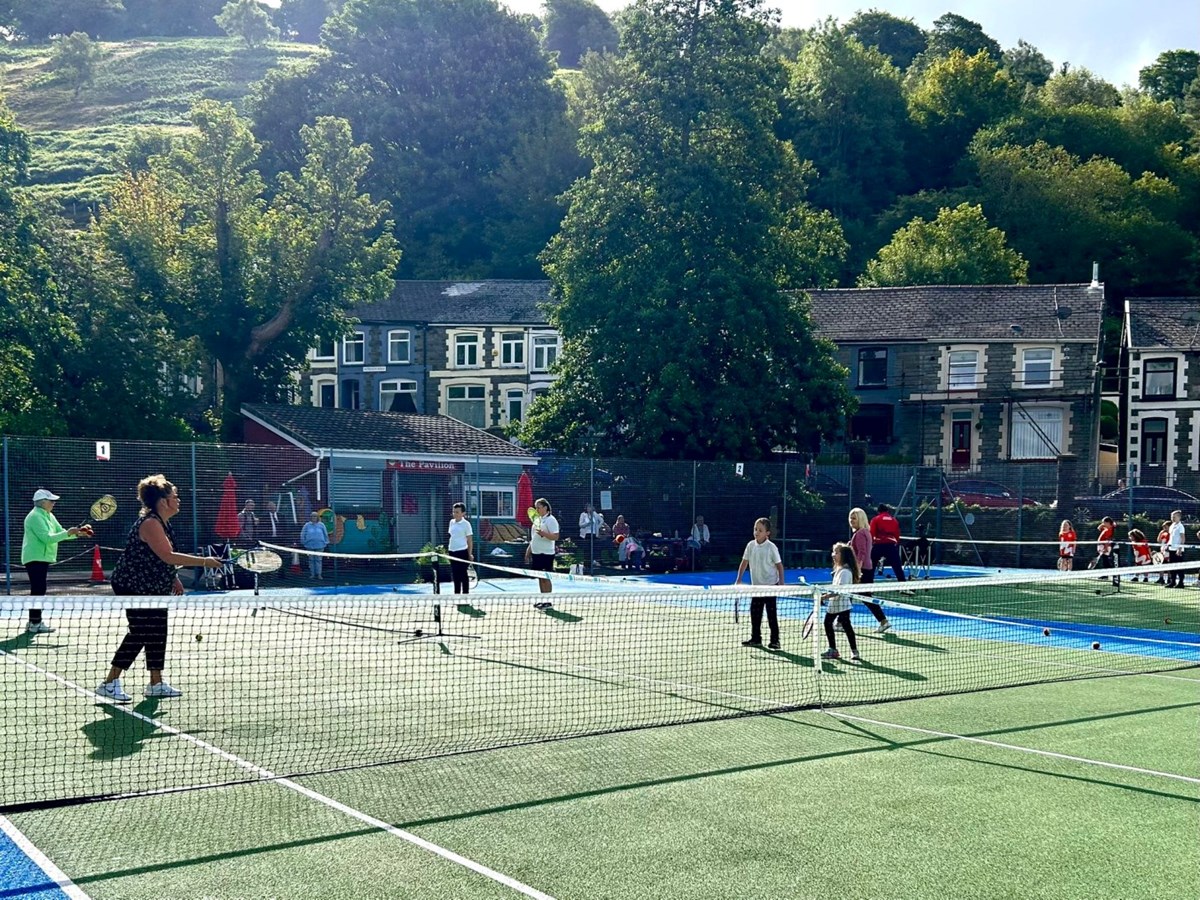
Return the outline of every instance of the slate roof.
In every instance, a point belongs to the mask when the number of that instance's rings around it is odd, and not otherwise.
[[[542,307],[550,301],[550,282],[545,280],[418,281],[398,280],[389,298],[379,302],[355,307],[351,313],[364,323],[382,323],[409,322],[437,325],[547,325],[547,317]]]
[[[1200,349],[1200,297],[1146,298],[1131,298],[1126,301],[1128,313],[1129,346],[1135,348]]]
[[[812,299],[812,315],[818,334],[836,342],[965,341],[1080,341],[1095,343],[1099,338],[1103,306],[1103,290],[1090,289],[1088,284],[1051,285],[926,286],[813,290],[807,292]],[[1056,317],[1056,300],[1059,309],[1070,308],[1071,314],[1063,320]],[[1020,325],[1019,335],[1012,325]]]
[[[295,405],[243,404],[241,411],[309,448],[440,456],[453,458],[481,456],[510,459],[515,463],[536,464],[536,460],[527,450],[450,417],[366,410],[347,410]]]

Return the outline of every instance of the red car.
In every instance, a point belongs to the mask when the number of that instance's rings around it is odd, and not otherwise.
[[[1029,497],[1019,498],[1016,493],[1003,485],[996,482],[974,479],[963,479],[948,483],[949,491],[943,490],[943,502],[948,503],[955,500],[966,505],[995,508],[1015,508],[1019,506],[1033,507],[1038,505],[1037,501]]]

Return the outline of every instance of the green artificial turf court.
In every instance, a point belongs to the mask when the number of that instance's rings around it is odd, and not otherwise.
[[[799,636],[811,593],[782,599],[784,651],[744,648],[746,612],[735,623],[728,593],[555,596],[555,609],[535,612],[527,598],[472,598],[472,605],[441,604],[437,623],[428,598],[338,598],[300,603],[277,597],[173,609],[167,673],[186,697],[161,703],[140,698],[142,671],[129,672],[130,708],[100,704],[89,694],[124,629],[120,616],[96,607],[59,617],[56,635],[5,641],[4,802],[240,782],[223,787],[8,813],[13,823],[92,897],[483,897],[520,895],[566,897],[1001,897],[1188,896],[1200,870],[1200,681],[1195,658],[1194,592],[1124,584],[1119,595],[1090,578],[1027,609],[982,620],[935,612],[949,605],[979,610],[1042,588],[961,585],[957,592],[916,588],[887,602],[896,632],[875,636],[856,612],[863,663],[813,661],[824,640]],[[428,638],[438,626],[459,637]]]

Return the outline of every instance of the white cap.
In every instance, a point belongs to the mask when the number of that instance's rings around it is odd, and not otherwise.
[[[60,499],[59,496],[46,489],[38,489],[33,496],[33,502],[37,503],[38,502],[47,500],[56,501]]]

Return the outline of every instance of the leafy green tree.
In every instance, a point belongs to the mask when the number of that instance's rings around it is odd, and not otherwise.
[[[1053,63],[1034,46],[1020,38],[1016,47],[1003,51],[1003,68],[1015,82],[1037,88],[1046,84],[1054,71]]]
[[[848,36],[856,38],[864,47],[874,47],[890,59],[899,70],[904,71],[927,46],[927,34],[910,19],[897,17],[887,12],[872,9],[865,12],[860,11],[846,24],[845,31]]]
[[[1139,70],[1139,86],[1154,99],[1160,101],[1169,100],[1181,104],[1187,89],[1200,75],[1200,53],[1192,50],[1173,50],[1160,53],[1155,62]]]
[[[764,53],[773,58],[780,60],[794,61],[799,55],[808,39],[809,29],[791,28],[771,28],[771,35],[764,48]]]
[[[1003,59],[1000,45],[984,31],[980,24],[953,13],[946,13],[934,21],[933,26],[928,35],[927,55],[934,59],[947,57],[956,50],[968,58],[983,52],[994,62],[998,63]]]
[[[1003,284],[1025,283],[1029,263],[1017,252],[1008,247],[1005,232],[989,226],[981,207],[964,203],[953,209],[943,208],[932,223],[918,218],[897,231],[891,242],[880,250],[876,258],[869,262],[866,272],[859,280],[860,286],[873,287],[934,284],[953,285]]]
[[[346,0],[281,0],[279,11],[285,33],[299,41],[314,44],[319,42],[321,29],[327,19],[341,11]]]
[[[345,309],[387,296],[399,253],[383,219],[384,208],[359,191],[359,183],[369,164],[369,148],[353,143],[347,122],[326,116],[301,131],[306,158],[297,175],[281,173],[270,201],[255,165],[259,150],[246,123],[228,106],[205,100],[192,110],[194,133],[184,138],[168,157],[152,157],[149,172],[125,176],[104,208],[98,226],[107,251],[121,264],[133,297],[164,312],[182,337],[194,337],[207,355],[220,364],[223,383],[220,416],[223,437],[234,438],[240,433],[239,409],[244,402],[280,399],[291,372],[302,367],[307,350],[320,337],[332,337],[346,328]]]
[[[83,86],[93,82],[96,69],[103,54],[99,46],[94,43],[85,32],[77,31],[67,35],[58,35],[53,41],[52,66],[56,71],[61,72],[73,88],[74,95],[77,99]]]
[[[830,20],[815,28],[791,71],[785,95],[787,108],[778,133],[791,140],[801,158],[811,159],[820,175],[810,194],[814,202],[843,218],[865,218],[885,205],[906,185],[905,143],[908,132],[908,114],[898,72],[880,51],[865,47]]]
[[[222,32],[215,22],[215,18],[226,4],[226,0],[122,0],[126,12],[110,25],[104,36],[109,39],[120,39],[139,36],[167,37],[172,36],[219,36]]]
[[[110,25],[123,17],[125,10],[120,0],[7,0],[0,8],[0,24],[7,26],[36,43],[44,42],[54,35],[83,32],[95,38],[107,30]]]
[[[819,226],[823,216],[808,214],[802,199],[803,172],[792,151],[774,135],[783,75],[775,61],[761,52],[768,35],[768,17],[756,0],[640,0],[627,10],[620,55],[594,73],[585,60],[583,149],[594,164],[591,173],[571,187],[569,214],[543,256],[558,300],[549,315],[565,339],[559,378],[546,396],[536,400],[520,436],[533,446],[577,447],[587,432],[601,450],[664,458],[762,457],[778,446],[810,448],[842,423],[848,400],[843,369],[833,361],[829,344],[814,337],[804,298],[788,295],[814,246],[807,231]]]
[[[302,152],[296,141],[297,129],[316,115],[337,113],[351,121],[356,134],[374,147],[372,166],[364,183],[372,195],[393,204],[398,241],[406,248],[402,277],[541,277],[537,257],[562,217],[561,194],[581,169],[561,86],[551,80],[552,69],[528,23],[499,8],[494,0],[356,0],[326,23],[323,38],[328,52],[310,65],[269,78],[255,109],[255,131],[265,146],[264,170],[294,169]],[[524,244],[502,238],[503,247],[492,243],[499,222],[538,222],[547,230],[523,232]],[[549,174],[548,180],[528,180],[521,191],[510,191],[512,171]],[[531,152],[536,159],[526,165],[517,155]],[[517,260],[511,267],[497,268],[497,260]]]
[[[590,0],[546,0],[543,43],[547,51],[558,53],[558,66],[569,68],[577,68],[584,53],[590,51],[601,51],[615,52],[619,37],[616,29],[606,13]]]
[[[1080,105],[1087,105],[1104,108],[1117,107],[1121,102],[1120,92],[1113,86],[1084,67],[1072,68],[1065,62],[1060,71],[1050,78],[1040,92],[1041,101],[1049,106],[1062,108]]]
[[[936,177],[947,172],[962,155],[974,135],[981,127],[998,121],[1016,110],[1020,102],[1020,90],[992,57],[982,50],[970,57],[955,48],[945,57],[934,60],[922,74],[908,97],[909,114],[924,136],[925,142],[921,150],[928,172]]]
[[[228,36],[242,39],[247,47],[253,48],[279,37],[279,30],[272,22],[270,16],[257,0],[230,0],[214,18],[215,23],[222,28]]]

